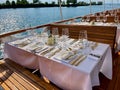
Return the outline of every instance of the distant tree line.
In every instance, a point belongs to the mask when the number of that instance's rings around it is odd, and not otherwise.
[[[77,0],[66,0],[66,2],[61,0],[57,0],[59,1],[57,3],[53,1],[49,3],[48,2],[44,2],[44,3],[39,0],[33,0],[33,2],[31,3],[26,0],[18,0],[15,2],[14,0],[10,2],[9,0],[5,0],[7,1],[4,3],[0,3],[0,8],[20,8],[35,7],[58,7],[61,2],[61,6],[68,6],[66,7],[75,6],[73,7],[78,6],[86,6],[90,5],[90,3],[89,3],[82,1],[77,2]],[[100,1],[96,2],[91,2],[91,6],[92,5],[101,5],[104,3]]]

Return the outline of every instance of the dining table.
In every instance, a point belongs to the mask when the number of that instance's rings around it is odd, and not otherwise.
[[[99,75],[99,71],[100,72],[106,76],[107,78],[111,80],[112,78],[112,58],[111,49],[110,45],[102,43],[92,42],[94,41],[88,41],[84,40],[84,42],[79,40],[71,39],[73,38],[68,38],[68,40],[66,42],[60,41],[57,43],[52,44],[54,45],[50,45],[46,43],[41,42],[41,41],[39,34],[36,38],[36,36],[32,36],[16,40],[8,42],[5,43],[4,50],[4,58],[8,58],[13,61],[27,68],[34,69],[39,69],[41,75],[45,77],[53,83],[62,89],[67,90],[92,90],[92,87],[95,86],[100,85]],[[66,47],[60,46],[64,44]]]

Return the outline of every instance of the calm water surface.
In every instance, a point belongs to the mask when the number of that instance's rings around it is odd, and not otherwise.
[[[60,14],[59,7],[51,7],[47,8],[26,8],[10,9],[0,9],[0,33],[5,33],[5,32],[17,30],[22,29],[29,27],[35,26],[48,23],[60,20],[61,19]],[[89,14],[90,10],[89,8],[91,7],[87,6],[81,6],[79,7],[62,7],[63,15],[64,19],[72,18],[78,16],[82,16],[88,14]],[[104,11],[104,6],[102,5],[100,6],[92,6],[92,13],[98,12],[100,11]],[[107,5],[105,6],[106,10],[108,10],[112,9],[111,5]],[[120,5],[114,5],[114,8],[120,8]]]

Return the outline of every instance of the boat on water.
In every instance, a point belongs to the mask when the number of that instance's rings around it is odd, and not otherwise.
[[[6,33],[0,35],[0,43],[4,45],[1,49],[2,51],[4,47],[4,59],[8,58],[12,61],[24,67],[35,70],[40,70],[40,74],[43,76],[44,80],[50,81],[62,89],[73,90],[92,90],[92,87],[99,85],[100,85],[98,73],[99,74],[100,70],[108,79],[112,79],[112,67],[116,66],[116,61],[114,60],[116,57],[116,53],[119,53],[120,49],[120,8],[117,9],[105,11],[87,15],[59,21],[34,27]],[[43,36],[43,32],[49,30],[49,34],[53,32],[55,28],[55,30],[59,30],[58,31],[59,38],[50,36],[51,35]],[[84,31],[83,30],[87,31],[86,37],[82,37],[81,39],[80,31]],[[18,34],[22,34],[23,33],[28,33],[28,36],[18,37],[17,39]],[[70,38],[66,37],[61,37],[68,34]],[[67,31],[67,34],[65,33],[63,34],[63,29]],[[5,88],[3,84],[1,84],[3,88]],[[56,45],[55,41],[59,43]],[[14,36],[12,35],[16,35],[16,37]],[[11,89],[13,89],[12,86]],[[40,33],[35,33],[38,32]],[[47,44],[48,46],[45,45]]]

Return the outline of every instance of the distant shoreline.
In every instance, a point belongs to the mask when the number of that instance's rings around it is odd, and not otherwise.
[[[15,8],[38,8],[51,7],[59,7],[59,5],[54,5],[56,6],[50,5],[45,6],[43,5],[44,6],[34,5],[24,5],[26,6],[23,5],[21,6],[6,6],[0,7],[0,9],[4,9]],[[85,6],[90,6],[88,5],[68,5],[70,6],[66,5],[62,5],[61,7],[72,7]],[[96,5],[91,5],[94,6]]]
[[[42,4],[29,4],[25,5],[8,5],[0,6],[0,9],[4,9],[15,8],[37,8],[50,7],[59,7],[59,5],[54,5],[50,4],[46,5]],[[61,5],[61,7],[72,7],[85,6],[91,6],[89,4],[87,5]],[[91,5],[94,6],[95,6],[95,5]],[[95,4],[97,5],[99,4]]]

